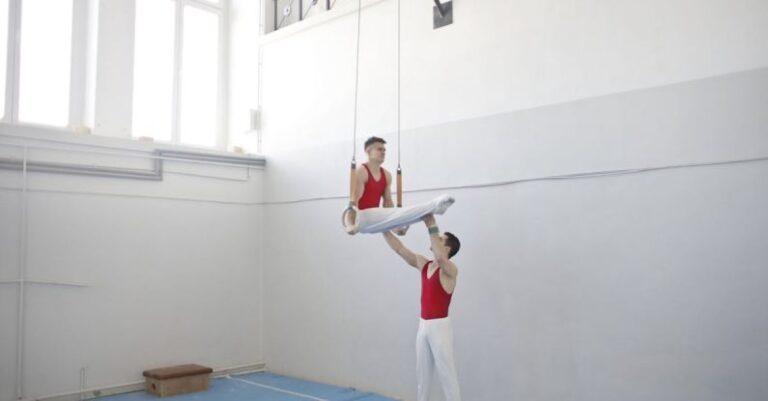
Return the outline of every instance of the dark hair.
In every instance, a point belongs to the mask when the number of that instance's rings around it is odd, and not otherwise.
[[[453,257],[459,250],[461,245],[459,239],[453,234],[449,232],[444,232],[445,236],[447,237],[445,241],[445,246],[450,247],[450,251],[448,257],[449,259]]]
[[[364,149],[366,149],[371,145],[375,143],[379,143],[386,144],[386,141],[380,137],[372,136],[366,140],[364,145]]]

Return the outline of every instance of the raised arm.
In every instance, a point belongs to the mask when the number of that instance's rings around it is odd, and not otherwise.
[[[383,196],[383,207],[390,208],[394,207],[390,186],[391,182],[391,174],[386,170],[384,170],[385,175],[386,179],[386,185]]]
[[[383,196],[383,208],[391,208],[395,207],[392,196],[390,184],[392,180],[392,175],[386,170],[384,170],[387,184]],[[406,227],[401,227],[394,230],[397,235],[401,236],[405,236],[410,226],[404,226]]]
[[[365,186],[367,179],[367,174],[364,167],[359,167],[356,171],[355,189],[355,193],[354,206],[359,206],[359,201],[363,194],[365,190]]]
[[[390,232],[384,232],[383,235],[387,243],[398,255],[402,257],[405,262],[419,271],[426,262],[426,258],[413,252],[404,246],[398,238]]]
[[[449,260],[447,247],[444,244],[444,240],[440,234],[439,229],[437,226],[436,221],[433,215],[429,214],[422,219],[425,223],[428,229],[430,237],[431,247],[436,263],[441,267],[441,271],[449,277],[454,278],[456,277],[458,271],[454,263]]]

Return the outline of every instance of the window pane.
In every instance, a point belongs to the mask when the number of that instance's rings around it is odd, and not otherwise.
[[[217,14],[190,7],[186,7],[184,11],[184,24],[181,97],[180,136],[182,143],[206,146],[216,146],[218,93],[218,60],[219,18]]]
[[[170,141],[172,137],[172,114],[174,39],[175,20],[174,15],[175,3],[169,0],[137,0],[136,7],[134,77],[132,132],[135,137],[148,136],[160,141]]]
[[[59,126],[67,126],[69,118],[71,51],[73,2],[69,0],[22,0],[20,66],[19,121]]]
[[[4,117],[5,105],[6,85],[7,47],[8,15],[8,0],[0,0],[0,118]]]

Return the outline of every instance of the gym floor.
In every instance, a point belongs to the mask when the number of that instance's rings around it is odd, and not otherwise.
[[[397,401],[393,399],[350,388],[338,387],[314,382],[306,381],[270,373],[264,372],[211,378],[210,383],[210,388],[206,391],[180,395],[164,398],[176,401],[302,401],[308,400],[323,401]],[[156,401],[158,397],[142,391],[98,398],[102,401]]]

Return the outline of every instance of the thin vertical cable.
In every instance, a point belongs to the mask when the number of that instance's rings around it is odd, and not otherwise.
[[[352,156],[353,163],[355,162],[356,140],[357,125],[358,103],[359,70],[360,39],[361,25],[361,4],[362,0],[358,0],[357,36],[356,53],[355,78],[354,110],[353,140],[353,149]]]
[[[401,42],[401,29],[400,18],[401,14],[400,7],[400,0],[398,0],[397,3],[397,121],[398,165],[398,170],[400,170],[401,152],[400,140],[401,128],[401,105],[400,101],[401,93],[401,52],[400,48]]]
[[[23,153],[22,176],[21,207],[19,249],[19,283],[17,319],[17,344],[16,367],[16,384],[17,400],[23,400],[23,367],[24,333],[25,319],[24,315],[25,281],[25,273],[27,246],[27,198],[28,148],[24,146]]]

